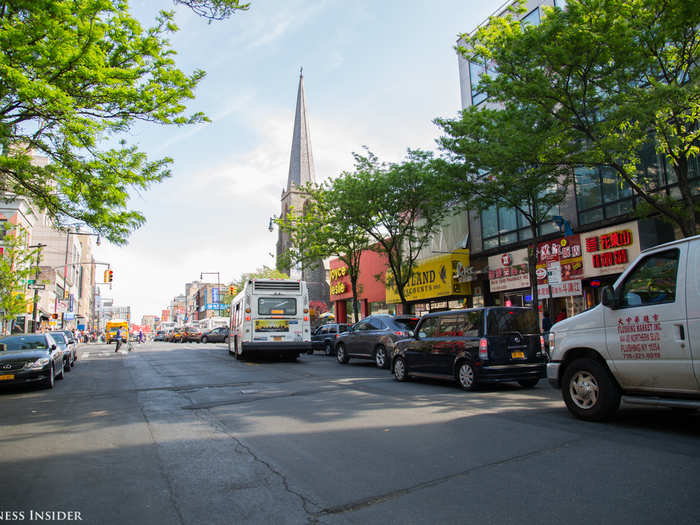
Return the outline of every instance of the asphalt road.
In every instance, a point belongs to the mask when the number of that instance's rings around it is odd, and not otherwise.
[[[118,524],[352,523],[571,524],[621,523],[640,524],[696,524],[700,519],[700,416],[661,409],[623,407],[614,423],[588,424],[569,417],[559,394],[544,381],[527,391],[515,385],[498,385],[469,394],[440,381],[395,382],[389,372],[356,360],[345,366],[321,355],[303,356],[295,363],[234,361],[222,345],[149,343],[118,354],[105,345],[82,345],[78,364],[54,390],[17,389],[0,391],[0,517],[5,521],[38,521],[36,512],[69,512],[73,515],[45,514],[39,517],[81,518],[83,523]]]

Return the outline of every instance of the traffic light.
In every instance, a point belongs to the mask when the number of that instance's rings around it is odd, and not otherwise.
[[[58,319],[58,315],[57,313],[53,313],[52,315],[51,313],[51,318],[54,319]]]
[[[229,294],[231,295],[235,295],[236,293],[236,287],[232,285],[230,285],[229,288]]]
[[[107,270],[106,273],[106,277],[105,282],[111,283],[113,280],[113,271],[111,270]]]

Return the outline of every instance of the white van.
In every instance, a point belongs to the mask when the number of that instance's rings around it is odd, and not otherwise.
[[[561,389],[566,405],[575,416],[587,420],[602,420],[614,414],[622,400],[628,403],[691,409],[700,409],[700,236],[695,236],[644,250],[612,286],[604,288],[602,302],[598,306],[555,324],[551,329],[549,341],[551,361],[547,366],[547,377],[552,385]]]

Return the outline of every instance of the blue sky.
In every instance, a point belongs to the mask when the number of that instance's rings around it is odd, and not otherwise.
[[[499,7],[501,3],[469,0],[402,1],[341,1],[253,0],[250,10],[211,25],[182,8],[176,9],[176,22],[181,30],[170,37],[179,67],[188,73],[201,68],[207,73],[195,93],[189,109],[206,113],[213,122],[193,127],[138,126],[126,138],[154,158],[173,157],[172,178],[132,197],[131,206],[144,212],[148,222],[132,235],[126,248],[104,244],[96,249],[96,259],[110,261],[115,274],[112,291],[102,290],[120,306],[131,305],[136,323],[145,314],[159,315],[174,296],[184,293],[184,283],[199,279],[201,272],[219,272],[224,283],[264,265],[273,267],[277,231],[270,233],[267,228],[270,217],[279,213],[281,192],[286,183],[299,74],[302,65],[316,174],[319,181],[352,168],[352,153],[366,145],[384,161],[400,160],[408,147],[434,149],[438,131],[431,121],[437,116],[456,116],[460,108],[459,74],[454,46],[459,33],[470,31]],[[152,25],[158,8],[172,8],[168,0],[131,0],[131,11],[146,25]],[[217,276],[204,276],[215,283]]]

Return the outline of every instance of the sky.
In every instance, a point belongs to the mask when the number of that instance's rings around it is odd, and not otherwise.
[[[470,32],[503,3],[478,0],[354,0],[251,0],[251,8],[223,21],[209,23],[182,7],[175,8],[179,31],[169,37],[178,67],[187,73],[202,68],[207,74],[195,90],[195,99],[188,104],[189,111],[203,111],[212,122],[188,127],[138,125],[124,137],[152,159],[172,157],[172,177],[132,196],[129,206],[144,213],[147,222],[132,234],[126,247],[103,243],[95,249],[95,259],[110,262],[114,275],[111,290],[101,286],[103,297],[113,297],[116,306],[131,306],[133,321],[140,322],[142,315],[160,315],[176,295],[184,294],[185,283],[199,280],[202,273],[205,281],[227,283],[262,266],[274,267],[277,230],[267,231],[270,218],[279,214],[281,193],[286,186],[300,67],[302,69],[317,182],[353,168],[352,153],[367,146],[383,161],[400,161],[408,148],[434,149],[439,130],[432,122],[436,117],[456,117],[460,109],[459,73],[455,46],[459,33]],[[158,9],[173,9],[170,0],[131,0],[131,12],[146,26],[152,25]]]

